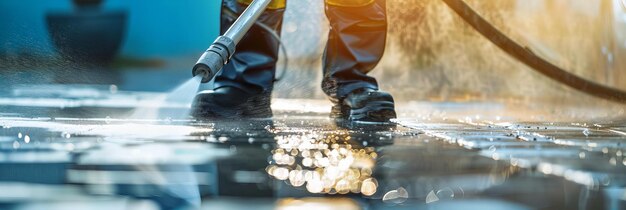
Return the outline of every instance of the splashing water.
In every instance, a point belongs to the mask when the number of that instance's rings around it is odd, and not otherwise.
[[[155,98],[146,100],[140,103],[130,117],[132,119],[179,119],[188,117],[190,113],[192,103],[200,85],[202,78],[201,76],[197,76],[190,79],[186,82],[180,85],[168,93]]]

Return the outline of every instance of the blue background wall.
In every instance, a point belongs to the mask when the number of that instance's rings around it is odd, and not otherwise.
[[[141,58],[176,57],[185,56],[196,56],[201,52],[205,50],[218,34],[220,0],[105,0],[104,9],[122,9],[128,11],[129,17],[125,40],[121,50],[121,56]],[[71,11],[73,7],[70,0],[0,0],[0,53],[13,54],[24,52],[47,55],[54,53],[47,31],[45,23],[45,14],[50,11]]]

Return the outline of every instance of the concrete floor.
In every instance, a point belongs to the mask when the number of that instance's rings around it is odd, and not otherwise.
[[[626,119],[622,109],[535,104],[522,106],[513,102],[402,102],[398,105],[399,117],[396,128],[369,126],[347,129],[327,117],[329,102],[321,100],[275,99],[273,104],[274,118],[261,120],[200,122],[174,115],[164,116],[160,113],[143,118],[128,118],[139,110],[154,109],[152,99],[161,97],[154,93],[118,91],[107,86],[53,86],[16,88],[9,96],[0,98],[0,195],[0,209],[293,209],[626,209]],[[186,104],[161,104],[168,110],[186,110]]]

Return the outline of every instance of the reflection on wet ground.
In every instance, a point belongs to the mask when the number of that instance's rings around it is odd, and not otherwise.
[[[273,119],[245,121],[222,121],[200,122],[185,118],[169,117],[158,119],[126,119],[134,113],[133,106],[146,104],[151,94],[132,92],[111,92],[110,86],[103,89],[73,89],[53,95],[34,96],[24,92],[0,99],[0,180],[0,209],[310,209],[615,209],[626,209],[626,145],[626,120],[585,120],[549,122],[518,117],[520,113],[510,112],[499,103],[470,104],[456,103],[453,108],[448,104],[424,103],[402,105],[403,114],[395,128],[365,127],[358,129],[345,129],[326,117],[327,104],[321,101],[275,99]],[[479,114],[469,107],[483,107],[489,111]],[[169,104],[167,109],[184,109],[185,105]]]

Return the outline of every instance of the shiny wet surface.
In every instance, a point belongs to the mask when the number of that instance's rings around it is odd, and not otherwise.
[[[349,129],[338,125],[326,116],[329,108],[327,101],[282,99],[273,100],[274,118],[248,121],[219,121],[201,122],[181,117],[133,118],[136,106],[150,107],[145,99],[155,98],[152,94],[72,87],[69,92],[63,90],[36,96],[26,92],[0,99],[0,190],[0,209],[323,209],[529,209],[626,209],[626,158],[626,122],[621,114],[603,117],[574,115],[520,111],[503,103],[492,102],[466,103],[405,103],[399,106],[400,117],[395,128],[365,126]],[[167,109],[184,109],[186,105],[168,104]],[[570,113],[583,112],[577,108]]]

